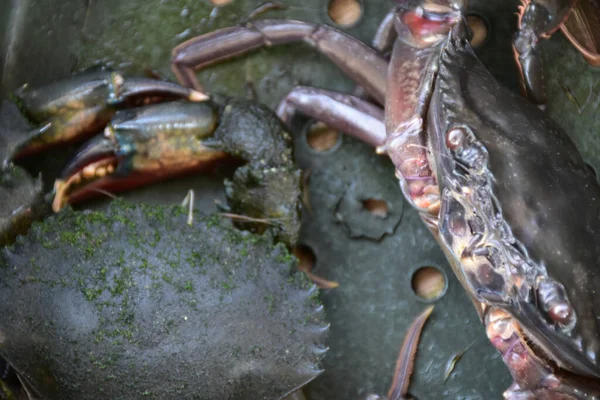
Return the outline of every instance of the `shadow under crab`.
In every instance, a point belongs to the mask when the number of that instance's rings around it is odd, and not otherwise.
[[[0,330],[0,353],[12,366],[32,393],[44,399],[172,398],[225,399],[280,398],[319,375],[318,362],[324,351],[321,345],[326,328],[323,322],[322,308],[316,304],[316,290],[300,274],[291,274],[296,264],[283,245],[272,246],[272,235],[258,236],[234,229],[217,217],[196,217],[191,227],[187,225],[185,213],[181,207],[135,206],[116,201],[106,212],[68,210],[33,226],[28,236],[18,238],[14,245],[3,250],[0,257],[0,313],[4,316]]]

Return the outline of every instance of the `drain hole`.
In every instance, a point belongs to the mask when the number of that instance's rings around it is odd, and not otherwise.
[[[217,6],[220,6],[225,5],[232,2],[232,0],[210,0],[211,3]]]
[[[446,278],[442,271],[435,267],[429,266],[424,266],[416,270],[412,276],[411,281],[411,286],[414,293],[420,298],[428,302],[440,298],[444,293],[447,286]]]
[[[293,254],[299,259],[298,268],[299,270],[306,273],[306,272],[311,273],[316,263],[316,256],[313,250],[308,246],[300,244],[293,249]]]
[[[489,33],[488,24],[486,20],[482,17],[476,14],[472,14],[467,17],[468,24],[473,32],[473,37],[470,42],[472,47],[476,49],[482,46],[485,42],[487,38]]]
[[[353,25],[359,21],[363,13],[362,6],[359,0],[330,0],[328,7],[328,14],[332,21],[341,26],[348,26]]]
[[[318,122],[311,125],[306,135],[306,141],[311,148],[317,152],[325,152],[332,151],[341,141],[341,135],[339,132],[320,122]]]
[[[370,212],[375,216],[382,218],[386,218],[388,214],[389,209],[386,201],[378,199],[371,198],[362,201],[363,207]]]

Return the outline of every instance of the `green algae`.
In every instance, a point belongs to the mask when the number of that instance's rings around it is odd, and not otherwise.
[[[119,398],[135,398],[144,392],[146,398],[170,398],[175,393],[180,396],[206,392],[206,398],[224,398],[250,384],[258,392],[271,393],[301,384],[314,375],[318,356],[313,353],[314,326],[322,325],[322,313],[313,313],[317,304],[306,278],[295,272],[296,261],[282,244],[274,246],[272,235],[259,236],[233,229],[228,219],[196,215],[191,229],[186,222],[187,213],[182,207],[136,206],[116,201],[106,212],[76,212],[69,209],[33,227],[30,234],[0,254],[1,303],[6,304],[7,295],[15,307],[0,311],[8,316],[3,323],[3,332],[9,337],[8,344],[0,349],[0,356],[10,359],[16,368],[41,371],[28,378],[51,399],[98,398],[106,398],[118,393]],[[248,376],[232,387],[223,380],[232,366],[256,359],[272,359],[272,370],[259,379]],[[54,367],[37,369],[36,346],[28,345],[33,330],[34,337],[43,338],[44,354]],[[164,372],[173,361],[191,372],[164,380]],[[215,372],[199,380],[194,370],[205,370],[210,366]],[[279,357],[282,348],[294,350],[294,356]],[[28,313],[27,324],[13,322],[21,320],[20,312]],[[115,380],[114,376],[128,376],[127,384]],[[221,356],[214,358],[214,349],[222,346]],[[41,379],[43,374],[52,374],[52,380]],[[172,349],[166,360],[165,345]],[[48,247],[41,244],[45,240],[53,245]],[[126,240],[133,235],[137,241]],[[229,333],[216,334],[221,329]]]

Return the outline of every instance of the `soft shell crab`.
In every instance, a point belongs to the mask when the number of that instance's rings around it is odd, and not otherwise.
[[[505,398],[591,399],[600,397],[600,328],[598,317],[600,276],[597,270],[600,249],[597,245],[600,228],[598,219],[600,188],[596,176],[590,171],[568,136],[532,103],[500,86],[474,55],[469,43],[470,31],[464,20],[466,1],[405,0],[400,3],[383,23],[375,44],[381,52],[392,49],[391,60],[349,36],[326,26],[291,20],[258,20],[244,26],[227,28],[195,38],[174,49],[173,70],[183,84],[200,88],[193,70],[265,46],[301,41],[319,50],[356,81],[380,107],[357,97],[299,86],[283,100],[277,112],[286,123],[298,111],[370,143],[393,160],[404,195],[415,206],[439,242],[481,316],[492,344],[500,351],[515,381],[505,393]],[[543,84],[535,43],[563,25],[575,1],[525,1],[519,16],[521,33],[514,39],[527,92],[535,103],[544,103]],[[578,7],[596,7],[598,2],[580,1]],[[598,30],[586,31],[592,37]]]

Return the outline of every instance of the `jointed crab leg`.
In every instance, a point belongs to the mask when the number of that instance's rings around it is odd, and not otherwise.
[[[596,66],[600,65],[600,1],[596,0],[521,0],[522,4],[519,8],[519,29],[513,41],[516,59],[521,71],[523,89],[528,98],[534,103],[543,105],[547,103],[545,83],[545,79],[539,45],[539,39],[548,38],[560,28],[572,44],[581,52],[589,63]]]
[[[547,104],[545,81],[538,41],[542,38],[546,38],[556,31],[566,19],[576,0],[522,0],[522,4],[519,8],[519,29],[513,41],[516,59],[521,70],[523,88],[528,98],[534,103],[543,105]]]
[[[302,40],[311,45],[327,56],[380,104],[386,104],[386,127],[388,134],[387,142],[378,150],[391,154],[401,180],[403,191],[417,208],[434,210],[438,205],[437,186],[427,165],[427,157],[422,132],[426,101],[431,92],[430,83],[434,76],[434,63],[440,47],[429,47],[430,42],[445,35],[449,26],[461,18],[461,14],[452,8],[435,7],[431,10],[415,11],[413,6],[398,13],[417,35],[406,29],[403,39],[407,44],[396,42],[390,70],[392,74],[388,77],[388,65],[384,57],[358,40],[329,27],[304,22],[285,20],[259,20],[246,27],[225,28],[190,40],[177,47],[172,54],[173,70],[182,84],[199,87],[193,70],[243,54],[259,47]],[[434,23],[423,24],[424,18],[421,12],[437,15]],[[326,114],[337,115],[330,102]],[[366,137],[369,143],[380,141],[376,134],[375,138]],[[313,113],[318,112],[317,107],[308,105]]]
[[[191,39],[173,49],[172,69],[181,84],[201,90],[194,71],[205,67],[249,52],[262,47],[301,41],[313,47],[326,56],[355,81],[372,97],[382,105],[385,99],[388,64],[384,57],[358,40],[331,27],[296,20],[258,20],[242,26],[226,28]]]
[[[288,126],[294,114],[299,112],[326,124],[330,127],[351,135],[375,147],[383,145],[386,137],[384,121],[384,114],[382,109],[357,97],[311,87],[296,87],[282,100],[277,109],[277,114]]]
[[[408,391],[410,383],[410,379],[414,368],[415,359],[423,328],[434,308],[433,306],[429,306],[414,319],[407,331],[401,348],[397,360],[392,382],[387,395],[386,400],[407,400]],[[375,395],[370,395],[364,400],[384,400],[383,396]]]
[[[394,23],[396,18],[396,14],[394,8],[389,12],[388,12],[380,24],[372,42],[373,47],[381,53],[385,54],[390,51],[393,47],[394,43],[398,36]]]
[[[568,39],[584,57],[589,64],[595,66],[600,66],[600,0],[580,0],[573,9],[569,17],[562,26],[561,29]]]

